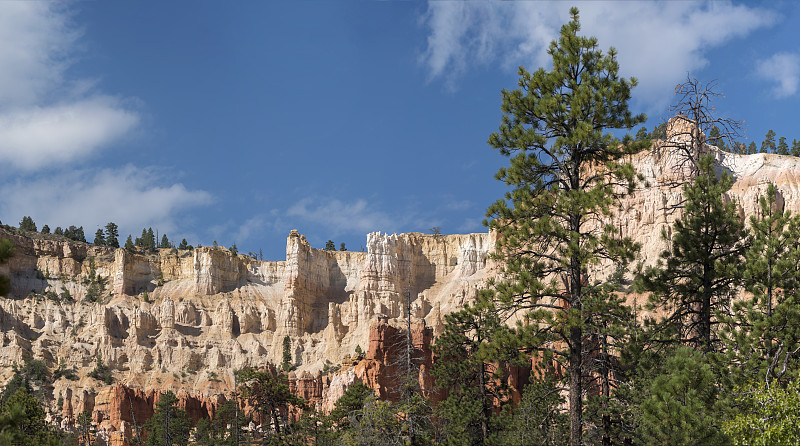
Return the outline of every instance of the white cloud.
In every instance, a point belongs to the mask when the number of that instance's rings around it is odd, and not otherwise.
[[[287,211],[288,216],[298,217],[312,223],[328,228],[331,232],[330,236],[334,237],[347,232],[354,232],[367,233],[377,231],[387,231],[397,227],[397,222],[393,221],[389,216],[382,212],[370,209],[366,200],[358,199],[350,203],[343,202],[339,200],[332,200],[324,202],[317,202],[306,197],[290,207]]]
[[[109,97],[98,96],[75,102],[45,107],[32,107],[9,113],[0,114],[0,162],[4,162],[25,170],[35,170],[42,167],[64,163],[90,154],[99,147],[109,144],[135,127],[139,120],[137,115],[120,107],[118,101]]]
[[[17,168],[30,171],[84,157],[106,146],[130,132],[140,122],[137,113],[126,108],[119,100],[93,91],[94,81],[90,79],[70,79],[65,76],[80,33],[69,21],[70,13],[59,2],[0,2],[0,110],[0,161]]]
[[[40,227],[47,223],[53,230],[56,226],[83,225],[89,237],[89,230],[113,220],[120,226],[120,234],[126,233],[138,234],[142,227],[158,227],[161,233],[172,233],[182,229],[176,222],[179,212],[211,203],[211,194],[201,190],[189,190],[182,184],[158,186],[164,176],[128,165],[121,169],[109,169],[98,171],[78,171],[46,176],[31,180],[21,180],[0,186],[0,213],[5,223],[15,225],[24,216],[31,215]]]
[[[756,73],[759,77],[776,84],[771,90],[776,98],[785,98],[793,95],[797,93],[800,82],[800,55],[789,53],[778,53],[766,59],[757,62]]]
[[[758,28],[770,25],[777,19],[774,13],[765,9],[723,2],[627,2],[577,2],[581,14],[582,34],[596,36],[601,48],[615,47],[618,51],[622,75],[638,77],[641,85],[634,92],[638,100],[655,108],[661,108],[677,82],[683,80],[688,72],[707,65],[706,52],[734,38],[744,36]],[[550,63],[546,51],[550,42],[557,37],[560,26],[568,20],[569,5],[562,2],[429,2],[428,12],[423,20],[430,30],[427,47],[421,59],[426,66],[432,79],[441,79],[450,87],[465,71],[497,62],[510,71],[521,64],[532,70]]]

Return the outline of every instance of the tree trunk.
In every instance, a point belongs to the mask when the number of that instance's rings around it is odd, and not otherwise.
[[[479,370],[479,382],[481,394],[482,413],[481,420],[481,430],[482,438],[480,444],[485,445],[488,437],[488,420],[491,415],[489,404],[487,403],[485,376],[485,364],[481,359]]]
[[[579,327],[574,327],[570,329],[570,341],[572,345],[569,354],[570,358],[569,367],[569,407],[570,429],[570,446],[582,446],[582,329]]]

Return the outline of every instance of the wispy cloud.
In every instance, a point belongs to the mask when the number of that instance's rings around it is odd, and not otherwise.
[[[0,2],[0,75],[0,162],[18,169],[31,171],[85,157],[126,135],[139,124],[139,115],[120,100],[95,91],[93,79],[72,79],[65,76],[81,33],[70,22],[70,14],[60,2]]]
[[[21,180],[0,186],[0,214],[7,223],[14,224],[26,215],[33,216],[38,225],[48,224],[51,228],[73,225],[91,228],[113,221],[120,225],[120,233],[136,233],[143,227],[158,227],[162,233],[168,232],[173,233],[181,229],[177,223],[180,212],[210,203],[213,199],[206,191],[190,190],[181,184],[162,185],[166,176],[143,169],[128,166],[121,169],[108,169],[95,172],[84,170],[44,176],[30,180]]]
[[[756,74],[763,79],[775,84],[771,91],[776,98],[785,98],[793,95],[797,93],[800,82],[800,55],[792,53],[778,53],[766,59],[760,60],[756,63]]]
[[[358,232],[365,233],[377,231],[384,231],[397,227],[397,222],[391,219],[386,213],[373,209],[366,200],[362,199],[346,202],[335,199],[326,201],[316,200],[306,198],[291,206],[287,211],[287,216],[298,217],[307,222],[319,225],[331,230],[331,237],[350,232]]]
[[[637,99],[655,109],[662,107],[675,84],[685,78],[687,72],[699,69],[707,64],[706,51],[776,22],[776,14],[764,8],[736,5],[729,2],[577,2],[581,12],[582,34],[597,36],[601,48],[615,47],[618,51],[621,69],[624,75],[637,77],[641,83],[635,92]],[[560,25],[568,21],[568,5],[562,2],[443,2],[431,1],[422,22],[429,28],[427,47],[421,59],[428,70],[431,79],[441,79],[449,88],[457,85],[458,79],[471,69],[499,63],[509,71],[523,64],[530,69],[548,65],[549,59],[546,53],[549,43],[557,37]]]

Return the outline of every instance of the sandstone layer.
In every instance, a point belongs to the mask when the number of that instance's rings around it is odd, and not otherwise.
[[[302,235],[292,230],[287,239],[285,261],[261,261],[220,248],[205,247],[192,250],[163,249],[150,255],[0,229],[0,238],[10,238],[16,246],[14,257],[0,271],[11,277],[12,293],[0,301],[0,379],[9,380],[13,366],[29,358],[43,359],[50,368],[75,369],[78,380],[61,378],[52,384],[52,410],[69,419],[86,410],[115,437],[130,435],[126,412],[146,421],[159,394],[172,389],[194,418],[209,417],[233,390],[233,370],[245,367],[262,368],[282,361],[283,339],[288,336],[294,371],[291,383],[293,391],[327,411],[352,382],[364,381],[384,397],[392,398],[398,327],[410,317],[414,322],[413,338],[423,357],[424,368],[430,367],[430,343],[442,330],[444,315],[475,299],[478,292],[499,270],[488,255],[494,247],[493,234],[440,235],[371,233],[367,237],[365,252],[331,252],[311,248]],[[682,185],[695,175],[682,156],[680,131],[666,141],[656,141],[655,149],[630,157],[643,179],[633,194],[623,198],[609,221],[643,247],[637,263],[653,264],[668,244],[661,237],[681,215]],[[726,198],[737,203],[744,218],[754,214],[769,182],[776,185],[779,206],[797,213],[800,209],[800,158],[775,155],[735,155],[705,145],[701,152],[713,154],[718,172],[729,172],[736,181]],[[109,386],[88,376],[100,358],[111,370],[115,385]],[[104,288],[97,302],[86,301],[88,290]],[[528,373],[520,370],[508,378],[522,384]],[[362,360],[353,360],[357,345],[366,353]],[[48,299],[68,293],[74,301]],[[431,388],[424,373],[420,375],[424,388]],[[604,275],[614,266],[602,265]],[[55,410],[59,395],[65,401]],[[322,372],[341,367],[337,373]]]

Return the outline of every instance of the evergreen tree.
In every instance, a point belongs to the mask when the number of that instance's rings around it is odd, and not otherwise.
[[[800,348],[800,252],[800,219],[779,208],[776,199],[777,194],[774,185],[769,184],[766,195],[759,198],[759,214],[750,217],[751,231],[744,254],[743,282],[745,290],[751,295],[734,303],[726,333],[728,350],[722,364],[730,364],[731,388],[735,385],[745,385],[760,381],[769,386],[776,380],[784,385],[795,372],[800,371],[797,354]]]
[[[238,248],[236,244],[234,243],[229,249],[231,253],[235,256],[239,255],[238,254]]]
[[[290,352],[291,342],[290,338],[287,334],[283,339],[282,369],[287,372],[293,369],[291,350]]]
[[[532,376],[531,383],[524,387],[521,400],[508,415],[499,417],[496,422],[504,428],[499,432],[497,444],[507,446],[551,445],[555,446],[567,444],[569,437],[568,418],[563,408],[565,400],[561,394],[554,369],[541,376]]]
[[[148,229],[143,238],[143,244],[145,249],[151,252],[155,251],[156,247],[156,238],[154,232],[152,228],[148,228]]]
[[[513,190],[489,208],[490,228],[498,233],[497,257],[503,261],[503,280],[493,283],[499,305],[510,311],[523,311],[529,324],[515,327],[521,346],[529,350],[553,352],[566,369],[570,420],[570,445],[582,445],[584,381],[589,365],[585,360],[597,344],[593,324],[601,314],[616,313],[621,307],[590,274],[590,267],[600,259],[632,259],[636,246],[628,239],[619,239],[614,228],[597,225],[596,220],[609,213],[617,198],[619,183],[632,186],[635,176],[632,166],[623,161],[624,156],[643,149],[643,143],[633,143],[628,135],[621,143],[605,130],[610,129],[629,129],[644,121],[644,115],[632,116],[627,106],[635,80],[619,79],[615,50],[603,55],[595,39],[577,36],[580,27],[577,8],[572,8],[572,21],[562,27],[558,41],[551,44],[548,52],[554,61],[552,72],[541,68],[532,74],[520,67],[520,90],[503,91],[503,117],[500,131],[491,135],[488,143],[511,159],[510,166],[500,170],[496,176]]]
[[[243,384],[241,388],[241,396],[261,417],[263,423],[267,425],[271,422],[276,441],[280,442],[288,427],[289,419],[285,417],[291,406],[302,409],[307,408],[307,403],[301,398],[296,396],[289,391],[288,378],[283,374],[273,375],[268,371],[257,371],[253,369],[245,369],[240,372],[239,379]]]
[[[98,229],[96,232],[93,243],[98,246],[102,246],[106,245],[106,242],[103,231],[102,229]]]
[[[707,141],[708,143],[717,147],[722,150],[726,150],[727,152],[727,147],[725,142],[725,138],[721,134],[720,130],[718,126],[714,125],[711,129],[708,136]]]
[[[143,228],[141,237],[137,238],[135,242],[136,247],[145,248],[146,250],[147,230]]]
[[[144,431],[147,432],[145,446],[154,446],[173,445],[184,446],[188,445],[191,426],[190,421],[184,411],[178,408],[178,399],[172,391],[169,391],[162,395],[156,405],[154,415],[144,424]]]
[[[635,136],[635,140],[637,141],[641,141],[648,140],[650,136],[650,135],[645,126],[641,126],[643,127],[640,127]]]
[[[800,141],[793,139],[790,151],[790,154],[793,156],[800,157]]]
[[[341,242],[339,251],[347,251],[345,244],[345,242]]]
[[[31,217],[29,216],[24,216],[20,222],[19,225],[19,229],[25,231],[34,232],[38,231],[35,223]]]
[[[788,144],[785,137],[780,137],[778,141],[778,144],[776,149],[776,153],[780,155],[789,155],[790,153]]]
[[[161,239],[160,248],[170,248],[171,246],[166,234],[163,234]]]
[[[78,416],[76,426],[78,430],[78,444],[81,446],[91,446],[93,443],[93,436],[95,432],[91,425],[92,421],[91,414],[85,410]]]
[[[63,231],[61,227],[56,227],[56,228],[53,233],[56,235],[63,235]]]
[[[329,415],[332,421],[337,424],[338,429],[347,429],[350,425],[351,416],[358,413],[363,407],[368,398],[373,397],[375,392],[371,388],[359,381],[355,381],[336,402],[334,408]]]
[[[111,247],[116,248],[120,247],[118,238],[119,238],[118,226],[113,222],[108,222],[105,227],[105,234],[106,244]]]
[[[78,227],[71,225],[64,232],[64,236],[69,239],[75,241],[83,242],[85,243],[86,241],[83,228],[82,226]]]
[[[718,178],[713,168],[713,157],[709,154],[701,157],[699,167],[700,172],[693,184],[684,186],[683,194],[686,200],[683,216],[675,222],[671,241],[665,230],[661,237],[671,242],[671,248],[660,255],[664,263],[650,269],[640,277],[639,288],[652,292],[651,303],[668,314],[663,322],[666,333],[674,341],[690,342],[697,348],[707,352],[714,350],[719,339],[715,328],[719,322],[715,316],[716,312],[727,308],[738,280],[744,227],[734,203],[724,199],[733,182],[730,174],[724,173]],[[670,331],[676,331],[678,335],[672,335]]]
[[[763,383],[753,384],[740,390],[736,403],[737,410],[732,418],[724,423],[724,432],[730,436],[734,445],[764,446],[781,445],[800,446],[800,381],[794,380],[785,387],[778,386],[770,386]]]
[[[183,238],[180,243],[178,247],[178,249],[182,250],[186,250],[190,248],[189,247],[187,240],[184,238]]]
[[[752,140],[748,146],[747,153],[748,154],[754,154],[758,153],[758,150],[755,142],[753,141]]]
[[[129,252],[133,252],[135,248],[134,242],[132,241],[132,237],[133,236],[129,235],[126,240],[124,248]]]
[[[436,414],[444,426],[446,440],[441,444],[458,445],[466,444],[483,445],[490,443],[490,436],[494,436],[499,429],[497,418],[492,416],[494,402],[501,404],[507,403],[507,396],[501,383],[504,370],[500,367],[495,367],[487,361],[486,342],[501,328],[501,322],[491,302],[483,299],[475,304],[445,316],[445,329],[432,348],[437,359],[433,365],[431,374],[434,378],[437,391],[446,396],[436,407]],[[498,358],[501,354],[492,354],[491,357]]]
[[[41,233],[44,234],[48,234],[51,232],[50,228],[46,223],[41,229]]]
[[[333,241],[332,240],[328,240],[325,245],[324,250],[327,251],[336,251],[335,245]]]
[[[3,238],[0,242],[0,265],[4,264],[12,257],[13,257],[15,245],[7,238]],[[0,275],[0,298],[5,296],[11,291],[10,278],[4,275]]]
[[[775,153],[776,149],[776,143],[775,141],[776,133],[771,129],[766,132],[765,138],[761,145],[760,153]]]
[[[642,444],[655,445],[728,445],[730,441],[721,429],[720,417],[721,413],[714,373],[705,358],[700,354],[690,349],[680,348],[668,359],[665,371],[652,382],[649,396],[642,403],[642,412],[640,432],[643,440]]]

